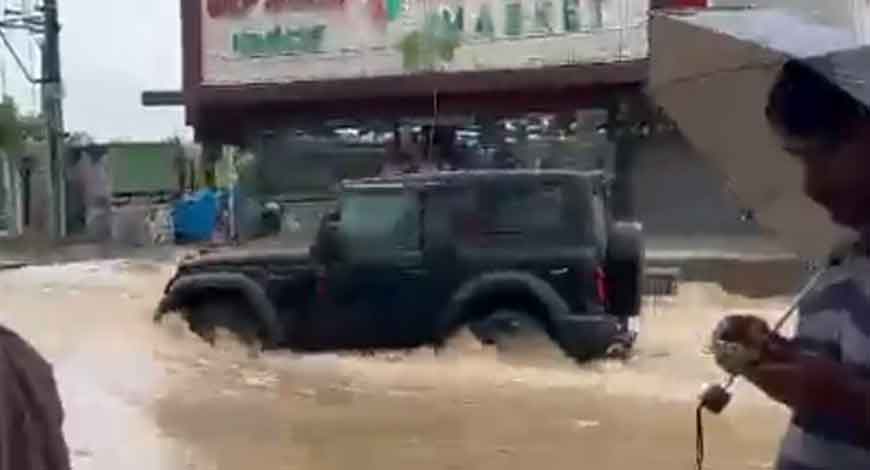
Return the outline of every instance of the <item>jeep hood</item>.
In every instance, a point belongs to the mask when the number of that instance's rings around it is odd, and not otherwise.
[[[202,268],[214,266],[272,265],[294,265],[307,264],[310,258],[309,253],[307,249],[259,250],[254,251],[242,250],[231,250],[196,254],[186,257],[180,264],[179,268]]]

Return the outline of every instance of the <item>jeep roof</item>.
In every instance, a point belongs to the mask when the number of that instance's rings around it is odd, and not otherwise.
[[[342,181],[339,186],[340,191],[351,190],[360,190],[420,185],[459,184],[467,184],[475,181],[490,180],[506,180],[527,181],[539,178],[554,178],[559,179],[566,178],[575,178],[596,181],[603,183],[608,180],[608,174],[602,170],[583,171],[556,169],[513,169],[511,170],[477,170],[428,173],[414,173],[405,175],[384,177],[372,177]]]

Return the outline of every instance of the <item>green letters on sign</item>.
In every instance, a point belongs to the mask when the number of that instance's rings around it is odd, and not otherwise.
[[[564,30],[567,32],[576,32],[580,30],[580,17],[578,0],[564,0],[563,6]]]
[[[523,31],[522,25],[523,21],[522,12],[522,5],[519,1],[513,0],[508,0],[505,4],[505,15],[506,19],[505,24],[505,34],[508,36],[520,36]]]
[[[234,34],[232,40],[233,52],[238,55],[248,57],[266,57],[305,53],[314,53],[322,51],[322,47],[326,25],[321,25],[301,27],[276,27],[266,32],[242,32]]]

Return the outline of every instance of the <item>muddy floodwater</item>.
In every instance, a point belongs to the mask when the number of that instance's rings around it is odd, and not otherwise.
[[[111,261],[31,268],[0,273],[0,321],[26,336],[53,362],[67,413],[65,429],[76,470],[305,469],[309,470],[506,469],[692,469],[694,464],[694,400],[702,382],[721,378],[701,349],[706,335],[719,316],[736,311],[776,316],[786,299],[749,300],[727,295],[710,285],[684,285],[677,300],[648,300],[637,358],[627,362],[603,361],[580,367],[531,339],[529,347],[501,354],[459,337],[447,353],[436,357],[429,349],[404,353],[297,355],[283,351],[256,356],[230,340],[220,342],[218,349],[207,347],[176,320],[157,326],[151,322],[153,310],[172,266],[139,262]],[[787,414],[747,386],[740,386],[734,403],[724,416],[706,418],[709,467],[715,469],[769,469]]]

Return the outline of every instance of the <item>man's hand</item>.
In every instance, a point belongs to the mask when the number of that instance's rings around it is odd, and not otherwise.
[[[870,440],[870,383],[848,367],[826,358],[798,353],[787,361],[764,361],[758,366],[747,370],[745,377],[773,399],[789,407],[798,415],[839,417],[851,425]]]
[[[870,436],[870,383],[849,367],[820,355],[813,355],[800,351],[794,344],[771,332],[766,322],[758,317],[737,315],[721,319],[712,336],[712,348],[718,365],[730,374],[743,376],[775,400],[789,407],[799,414],[835,416],[841,417]]]
[[[758,364],[762,359],[771,337],[771,330],[765,321],[755,316],[737,315],[732,315],[722,319],[714,330],[711,340],[711,347],[717,364],[728,373],[734,375],[742,375],[750,368]]]
[[[758,349],[762,348],[767,341],[771,332],[769,327],[765,320],[755,316],[745,315],[730,315],[720,320],[714,331],[713,336],[713,340],[738,343],[749,348],[754,348]]]

